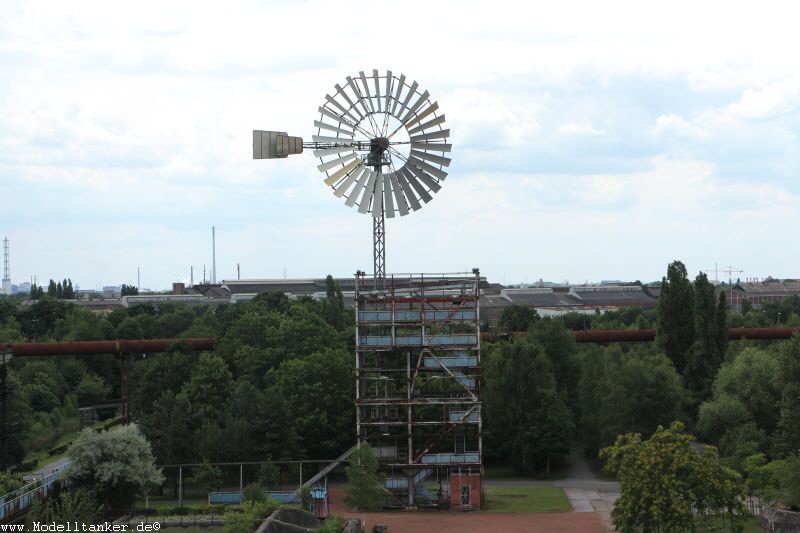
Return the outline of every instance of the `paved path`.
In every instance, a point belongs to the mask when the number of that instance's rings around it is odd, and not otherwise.
[[[31,481],[45,477],[61,467],[66,464],[70,460],[65,457],[63,458],[48,464],[37,470],[31,473],[24,476],[23,479],[26,481]]]

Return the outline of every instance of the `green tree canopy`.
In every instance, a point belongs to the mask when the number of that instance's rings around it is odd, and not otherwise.
[[[99,433],[89,428],[83,430],[67,451],[67,456],[72,460],[67,475],[79,486],[92,490],[107,510],[127,508],[133,501],[136,496],[163,481],[162,473],[156,468],[150,445],[139,431],[136,425],[131,424],[115,430]]]
[[[350,509],[363,512],[376,511],[383,507],[389,492],[382,486],[382,479],[378,472],[378,463],[371,446],[364,441],[353,453],[346,468],[347,481],[344,500],[346,506]]]
[[[620,496],[611,512],[614,524],[619,533],[664,533],[676,531],[742,531],[745,519],[749,514],[742,501],[744,494],[744,484],[736,472],[720,466],[714,449],[709,446],[700,451],[692,445],[694,438],[683,432],[684,426],[679,422],[675,422],[666,429],[660,426],[649,439],[643,441],[639,434],[626,433],[617,437],[615,444],[601,451],[601,458],[607,461],[605,469],[616,476],[620,483]]]
[[[657,314],[658,318],[656,342],[670,359],[679,373],[683,374],[687,360],[687,354],[694,341],[694,301],[693,288],[688,278],[685,265],[679,261],[674,261],[668,265],[667,276],[662,278],[661,291],[657,306]]]

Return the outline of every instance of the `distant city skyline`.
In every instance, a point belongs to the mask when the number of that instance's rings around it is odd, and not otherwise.
[[[678,1],[662,7],[634,1],[505,4],[504,10],[481,2],[407,2],[382,25],[352,18],[364,8],[356,2],[234,2],[216,6],[183,1],[126,5],[98,2],[67,4],[53,1],[8,3],[0,20],[0,206],[0,236],[9,236],[11,282],[70,278],[83,288],[135,283],[141,267],[141,286],[161,291],[211,267],[211,225],[217,226],[217,279],[251,278],[348,276],[372,266],[371,219],[343,206],[324,185],[311,153],[276,161],[252,161],[251,130],[272,128],[310,139],[319,104],[346,76],[375,68],[405,73],[435,96],[452,132],[453,161],[442,189],[422,211],[387,221],[387,272],[453,272],[479,267],[490,280],[511,284],[536,281],[660,280],[672,260],[684,261],[691,277],[718,264],[744,271],[738,278],[799,278],[800,251],[794,244],[800,224],[800,65],[797,5],[777,1],[748,5]]]

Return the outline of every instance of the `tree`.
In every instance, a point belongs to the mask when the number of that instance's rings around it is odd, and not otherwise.
[[[34,530],[33,523],[68,522],[97,523],[102,517],[102,507],[97,501],[91,491],[85,488],[61,492],[57,498],[51,499],[33,507],[30,515],[27,519],[30,528]]]
[[[204,492],[210,492],[213,490],[218,490],[223,481],[223,476],[220,468],[210,464],[204,460],[201,465],[193,468],[192,475],[186,480],[191,484],[196,486],[202,488]]]
[[[631,431],[649,435],[658,427],[682,416],[689,399],[680,377],[669,359],[663,354],[650,354],[642,347],[623,354],[619,346],[605,347],[593,346],[582,354],[579,388],[580,434],[588,452],[593,455],[599,448],[611,444],[619,433]]]
[[[194,441],[188,437],[195,425],[190,413],[190,406],[188,401],[182,394],[175,395],[170,388],[162,389],[161,393],[146,414],[142,415],[139,420],[141,429],[143,433],[152,445],[153,454],[159,464],[177,464],[191,461],[195,459],[194,448]]]
[[[225,404],[233,383],[232,375],[223,359],[216,355],[208,353],[202,353],[198,362],[192,370],[189,380],[182,389],[182,393],[185,394],[190,403],[193,414],[201,418],[209,418],[218,419],[224,410]]]
[[[716,300],[714,287],[708,280],[706,274],[701,272],[696,278],[694,284],[694,342],[687,355],[687,360],[684,375],[687,386],[694,395],[695,399],[698,403],[711,397],[711,385],[724,356],[723,350],[727,339],[727,328],[725,322],[724,307],[725,309],[724,292],[720,301],[722,314],[720,322],[717,315],[720,306]]]
[[[137,287],[135,286],[123,284],[121,286],[121,290],[120,292],[121,296],[135,295],[139,295],[139,291]]]
[[[128,339],[135,340],[144,338],[144,333],[141,326],[136,318],[132,317],[126,317],[117,327],[115,331],[116,338],[121,339]]]
[[[707,446],[700,452],[692,446],[693,436],[683,433],[684,425],[674,421],[667,430],[660,426],[650,438],[643,441],[639,434],[626,433],[618,436],[614,445],[601,451],[601,458],[607,461],[606,471],[618,477],[620,484],[620,496],[612,511],[613,524],[620,533],[636,532],[709,531],[742,531],[748,512],[742,501],[745,492],[742,480],[736,472],[720,466],[715,449]]]
[[[668,265],[667,276],[662,278],[661,291],[657,305],[658,317],[656,342],[671,360],[679,373],[683,374],[686,366],[687,353],[694,342],[694,306],[693,289],[689,281],[684,263],[676,260]]]
[[[89,372],[80,381],[74,391],[79,405],[84,406],[91,406],[105,400],[110,396],[111,388],[101,377]]]
[[[268,381],[273,384],[276,393],[283,398],[293,427],[301,439],[300,444],[312,458],[325,458],[337,455],[347,449],[352,442],[355,427],[354,386],[351,354],[343,350],[327,350],[313,353],[305,358],[285,361],[277,370],[271,371]]]
[[[779,387],[781,391],[781,399],[779,403],[779,412],[778,427],[774,438],[775,440],[774,447],[777,454],[784,457],[800,450],[800,335],[796,334],[792,339],[781,344],[779,351],[779,357],[781,369],[779,376]]]
[[[326,298],[324,307],[326,320],[330,325],[337,329],[342,329],[344,326],[345,310],[344,301],[340,285],[330,274],[326,278]]]
[[[163,478],[161,471],[156,468],[150,445],[139,431],[136,425],[132,424],[115,430],[99,433],[89,428],[83,430],[68,449],[67,456],[72,460],[67,475],[79,487],[84,487],[95,492],[106,510],[126,508],[132,503],[137,495],[162,482]]]
[[[742,441],[739,426],[748,423],[753,423],[762,434],[755,443],[758,449],[762,448],[766,435],[770,435],[775,431],[778,420],[778,412],[776,408],[781,398],[780,379],[782,371],[780,362],[773,353],[759,348],[747,347],[736,355],[733,360],[722,365],[718,372],[713,385],[713,398],[700,406],[697,430],[700,435],[719,446],[724,454],[731,454]]]
[[[522,305],[513,304],[507,307],[503,310],[498,323],[501,330],[509,332],[522,331],[527,331],[539,318],[537,311],[529,307]]]
[[[540,466],[548,468],[552,459],[559,459],[568,453],[574,430],[570,412],[565,403],[564,397],[557,389],[552,364],[539,344],[523,339],[518,339],[510,343],[502,344],[490,355],[485,365],[485,380],[484,399],[486,407],[487,430],[498,454],[511,457],[515,472],[531,473]]]
[[[382,507],[389,493],[382,484],[382,479],[378,472],[378,462],[370,445],[363,441],[350,457],[349,463],[345,470],[347,477],[344,500],[346,506],[350,509],[363,512],[377,511]]]

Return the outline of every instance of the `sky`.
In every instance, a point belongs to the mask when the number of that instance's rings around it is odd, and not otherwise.
[[[0,0],[0,235],[9,237],[12,282],[70,278],[83,289],[136,282],[139,267],[142,288],[162,289],[211,269],[211,225],[216,227],[217,279],[252,278],[347,276],[372,269],[372,220],[334,197],[310,152],[281,160],[252,160],[253,129],[280,130],[310,140],[325,95],[360,70],[400,71],[429,91],[446,116],[454,149],[448,177],[432,201],[410,216],[386,220],[387,272],[458,272],[478,267],[490,280],[507,284],[538,281],[660,280],[671,260],[682,260],[693,278],[700,270],[733,269],[737,278],[800,277],[800,35],[798,2],[642,2],[304,1],[150,2]]]

